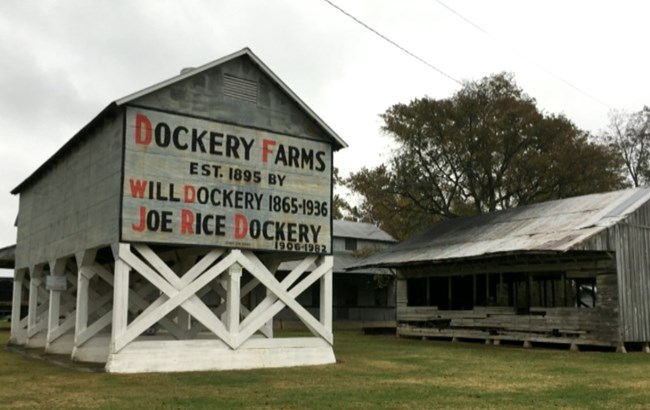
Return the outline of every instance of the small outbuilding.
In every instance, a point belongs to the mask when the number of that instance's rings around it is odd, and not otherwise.
[[[526,346],[536,342],[569,344],[575,350],[581,345],[615,347],[621,350],[634,345],[647,350],[650,339],[650,188],[638,188],[551,201],[487,214],[441,221],[410,239],[357,263],[355,267],[384,267],[397,269],[397,335],[429,338],[478,339],[497,344],[504,340],[523,342]]]
[[[398,242],[393,237],[373,224],[353,221],[335,220],[333,224],[333,323],[336,328],[395,328],[395,276],[391,269],[369,268],[352,271],[346,270],[365,256],[376,253]],[[298,299],[308,310],[317,311],[319,303],[319,289],[315,287],[310,291],[302,293]],[[289,309],[286,309],[276,317],[276,326],[291,327],[299,321]],[[296,262],[284,262],[278,268],[279,276],[286,275],[296,266]]]

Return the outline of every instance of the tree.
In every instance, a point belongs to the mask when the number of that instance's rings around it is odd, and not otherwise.
[[[623,111],[610,111],[608,128],[605,132],[603,140],[619,154],[623,162],[626,173],[636,188],[650,181],[650,107],[645,106],[642,110],[630,114]]]
[[[364,197],[361,209],[388,232],[401,239],[437,219],[487,212],[540,201],[619,188],[622,181],[616,170],[619,164],[609,147],[590,142],[589,136],[562,115],[546,115],[537,109],[535,100],[524,93],[509,74],[502,73],[467,83],[450,98],[438,100],[426,97],[390,107],[381,117],[384,121],[383,130],[394,139],[398,146],[388,164],[371,170],[364,169],[348,178],[347,185]]]
[[[346,185],[353,191],[361,195],[363,199],[360,205],[354,208],[354,213],[358,221],[372,223],[383,229],[397,239],[404,239],[414,232],[440,219],[435,215],[428,214],[424,209],[414,206],[410,200],[395,189],[391,175],[386,166],[381,165],[373,169],[362,168],[359,172],[352,174],[346,181]]]
[[[342,220],[361,221],[362,218],[359,213],[357,208],[350,205],[350,203],[338,192],[338,188],[345,187],[346,183],[345,179],[341,177],[338,168],[334,166],[333,173],[333,194],[332,211],[333,219],[338,220]]]

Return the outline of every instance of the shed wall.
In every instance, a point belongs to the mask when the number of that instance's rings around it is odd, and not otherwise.
[[[621,330],[624,341],[629,342],[650,342],[650,204],[646,203],[625,220],[616,226],[617,237],[616,254],[619,288]]]
[[[20,193],[16,255],[16,269],[27,267],[70,255],[81,250],[111,243],[118,240],[123,132],[123,118],[121,114],[106,119],[93,129],[89,130],[90,136],[80,143],[65,157],[60,160],[35,183]]]
[[[170,111],[176,113],[202,117],[233,124],[269,130],[283,134],[331,142],[331,140],[317,124],[279,87],[254,64],[250,58],[243,56],[141,97],[130,103],[136,105]],[[224,81],[232,82],[242,82],[234,89],[230,82],[224,90]]]

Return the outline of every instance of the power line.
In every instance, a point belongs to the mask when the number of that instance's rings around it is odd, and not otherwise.
[[[458,80],[443,71],[432,64],[403,47],[387,37],[360,20],[329,0],[322,0],[330,5],[365,28],[381,38],[399,49],[412,57],[443,75],[449,79],[462,86],[463,84]]]
[[[513,49],[510,49],[514,54],[532,64],[576,91],[594,101],[610,109],[613,109],[610,105],[593,96],[567,80],[556,74],[540,64]],[[439,4],[458,17],[495,41],[500,43],[504,43],[501,40],[495,37],[485,30],[446,4],[441,0],[434,0]]]

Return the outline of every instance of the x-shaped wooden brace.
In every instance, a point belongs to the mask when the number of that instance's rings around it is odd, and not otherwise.
[[[162,319],[174,309],[180,306],[231,347],[234,347],[232,337],[223,324],[196,294],[202,288],[215,279],[229,267],[236,262],[240,253],[234,251],[210,268],[210,266],[223,254],[224,250],[214,250],[206,255],[184,275],[180,277],[168,266],[148,247],[144,245],[132,245],[152,267],[133,254],[130,249],[119,252],[119,258],[160,290],[163,294],[148,306],[127,328],[123,334],[117,335],[114,344],[116,352],[120,350],[154,324]]]
[[[285,306],[289,307],[314,335],[319,335],[331,344],[334,342],[332,332],[311,315],[296,299],[300,294],[331,269],[331,265],[321,264],[299,283],[293,286],[309,266],[317,260],[316,256],[307,257],[279,283],[275,277],[252,252],[244,252],[240,264],[274,294],[265,298],[246,318],[241,324],[237,342],[237,347],[242,344],[270,319],[282,310]]]
[[[92,302],[92,309],[89,309],[89,313],[99,314],[99,318],[84,330],[79,336],[76,343],[79,347],[112,322],[112,308],[104,306],[112,301],[113,296],[112,293],[107,293],[102,296],[89,289],[89,297]],[[134,314],[146,310],[149,306],[149,302],[144,297],[156,288],[151,284],[147,282],[137,289],[129,289],[129,311]],[[114,278],[113,273],[100,264],[94,264],[85,267],[85,274],[90,278],[95,275],[112,287],[114,284]],[[158,322],[175,337],[180,338],[183,333],[176,323],[167,318],[163,318]]]
[[[62,299],[60,309],[60,313],[66,317],[48,336],[48,341],[51,342],[57,339],[64,334],[74,328],[76,319],[75,313],[76,301],[74,294],[77,288],[77,278],[72,272],[72,268],[67,264],[64,275],[69,286],[65,291],[61,291],[61,297]]]
[[[228,297],[226,291],[221,284],[212,282],[205,288],[201,290],[197,295],[202,298],[211,291],[213,291],[224,300]],[[260,283],[259,280],[253,277],[241,288],[240,299],[244,297],[254,290]],[[188,337],[192,338],[196,337],[198,333],[203,327],[199,324],[195,324],[188,333]],[[262,334],[269,338],[272,338],[272,328],[264,326],[259,329]],[[226,303],[221,303],[214,311],[217,316],[220,316],[226,309]],[[240,304],[240,315],[245,318],[252,312],[245,306]]]
[[[39,275],[30,276],[30,291],[29,296],[30,312],[28,312],[28,319],[27,336],[29,339],[41,331],[47,329],[48,322],[49,300],[49,293],[45,288],[45,277],[41,274]],[[29,319],[30,315],[33,315],[32,322],[31,324]],[[31,311],[34,304],[36,308],[34,312]],[[36,289],[32,294],[32,287]],[[32,301],[35,297],[35,303]],[[38,303],[40,299],[41,303]]]

